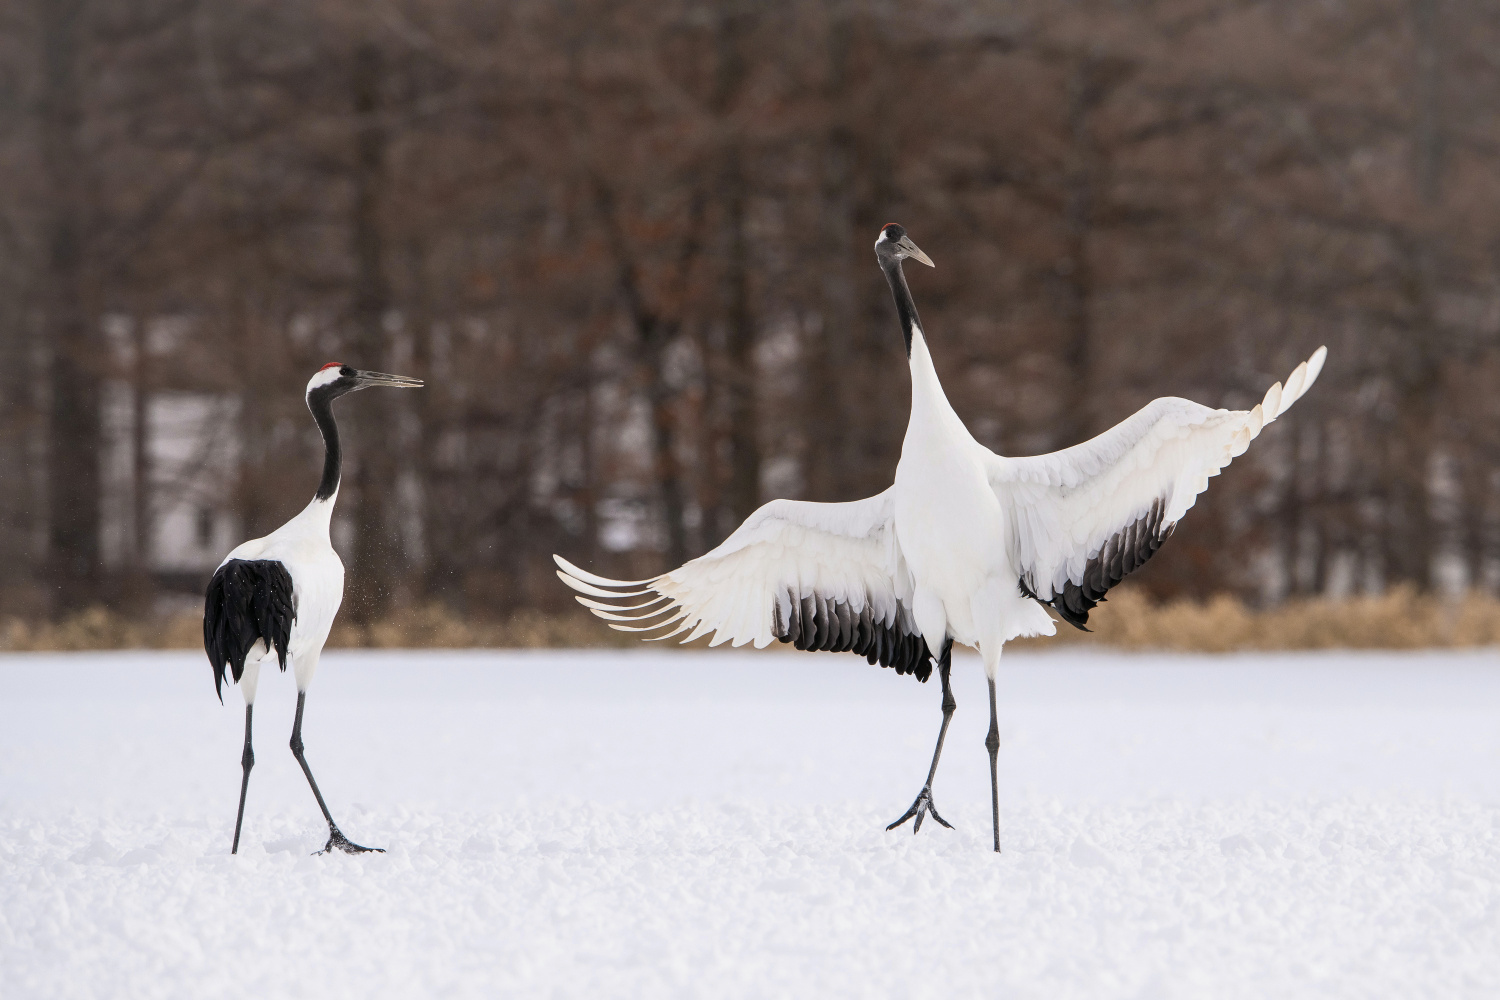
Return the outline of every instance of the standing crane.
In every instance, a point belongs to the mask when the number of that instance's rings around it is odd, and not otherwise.
[[[926,781],[911,806],[888,830],[915,817],[914,834],[927,814],[948,828],[932,802],[933,781],[955,704],[949,682],[953,642],[978,647],[988,680],[990,715],[988,735],[995,851],[1000,851],[997,755],[996,673],[1004,643],[1016,637],[1056,634],[1048,608],[1080,630],[1108,590],[1151,558],[1208,483],[1314,383],[1327,355],[1321,347],[1249,412],[1214,409],[1180,398],[1160,398],[1090,441],[1051,454],[1017,459],[996,455],[973,438],[949,403],[937,376],[901,264],[909,258],[934,266],[900,225],[883,226],[874,250],[894,297],[913,383],[911,413],[893,485],[875,497],[841,504],[776,499],[760,508],[717,548],[663,575],[640,581],[618,581],[592,574],[555,555],[560,576],[586,607],[621,631],[668,630],[656,640],[687,634],[684,643],[712,633],[711,644],[766,646],[773,638],[805,650],[848,651],[925,682],[935,659],[942,687],[942,722]]]
[[[352,843],[337,827],[307,763],[301,735],[306,693],[343,597],[344,567],[330,540],[331,519],[341,479],[342,452],[331,404],[342,395],[373,386],[410,388],[424,385],[417,379],[358,370],[335,361],[322,367],[307,383],[305,398],[325,444],[324,469],[316,494],[306,508],[271,534],[242,543],[230,552],[211,578],[205,597],[204,646],[213,669],[216,691],[221,701],[226,669],[240,688],[246,704],[241,788],[231,854],[237,853],[250,773],[255,761],[252,745],[252,716],[261,662],[274,655],[283,673],[292,661],[298,693],[290,747],[305,776],[331,832],[321,854],[336,848],[351,854],[376,850]]]

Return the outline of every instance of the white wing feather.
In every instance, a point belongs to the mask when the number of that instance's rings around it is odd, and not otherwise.
[[[556,556],[560,578],[580,594],[606,599],[658,594],[667,601],[630,607],[579,598],[580,602],[621,631],[650,631],[676,623],[677,628],[660,639],[688,633],[684,642],[712,633],[711,645],[752,643],[760,649],[773,640],[778,602],[783,621],[791,601],[813,596],[847,605],[856,616],[868,605],[875,620],[889,627],[901,623],[911,630],[909,610],[912,583],[892,527],[891,489],[872,498],[846,503],[815,503],[782,499],[763,505],[716,549],[662,576],[644,581],[614,581],[587,572]]]
[[[1181,398],[1158,398],[1117,426],[1082,444],[1051,454],[1025,458],[1007,458],[986,453],[989,481],[1009,518],[1012,565],[1043,602],[1061,594],[1066,583],[1082,584],[1085,568],[1111,541],[1140,520],[1155,515],[1162,536],[1190,509],[1209,481],[1246,449],[1262,428],[1287,411],[1316,380],[1327,354],[1322,346],[1282,384],[1273,384],[1262,402],[1250,411],[1215,410]],[[1153,505],[1159,503],[1163,510],[1153,515]]]

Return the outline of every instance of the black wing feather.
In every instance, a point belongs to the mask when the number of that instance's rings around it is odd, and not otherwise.
[[[1132,571],[1145,564],[1175,529],[1175,522],[1164,524],[1165,501],[1158,498],[1144,516],[1126,526],[1107,540],[1096,555],[1087,562],[1078,582],[1067,580],[1059,591],[1046,601],[1038,597],[1033,586],[1024,575],[1018,583],[1022,594],[1056,610],[1065,621],[1082,631],[1091,631],[1086,626],[1090,611],[1105,599],[1106,593]]]
[[[932,673],[932,654],[924,638],[903,628],[899,620],[889,625],[875,621],[868,605],[857,615],[848,604],[816,595],[809,595],[799,600],[790,592],[786,598],[786,614],[780,601],[773,606],[773,633],[782,643],[792,643],[798,650],[850,652],[866,657],[869,663],[894,668],[899,675],[912,674],[918,681],[925,682]]]
[[[296,619],[291,575],[279,560],[234,560],[227,562],[216,571],[207,588],[204,615],[204,647],[213,667],[216,691],[222,703],[222,688],[227,663],[237,684],[241,678],[247,653],[259,639],[276,652],[281,668],[284,672],[292,624]]]

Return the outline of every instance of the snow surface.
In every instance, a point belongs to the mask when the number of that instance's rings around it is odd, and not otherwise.
[[[230,857],[243,712],[236,692],[220,707],[201,655],[155,653],[0,656],[0,997],[769,997],[1500,997],[1500,658],[1494,653],[1192,657],[1083,652],[1008,656],[1001,669],[1003,856],[990,853],[983,671],[972,656],[955,665],[958,707],[934,795],[956,830],[883,831],[919,790],[939,720],[939,690],[843,656],[638,653],[328,653],[310,694],[304,732],[310,762],[344,831],[388,854],[314,857],[327,833],[287,746],[294,697],[290,676],[262,677],[257,749],[241,855]]]

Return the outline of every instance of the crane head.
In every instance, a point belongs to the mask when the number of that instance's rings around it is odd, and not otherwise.
[[[935,267],[933,261],[910,239],[902,225],[891,223],[882,227],[880,235],[875,244],[876,257],[882,260],[890,259],[897,261],[907,258],[914,259],[931,267]]]
[[[406,388],[422,387],[424,383],[417,379],[375,372],[358,370],[339,362],[330,362],[322,367],[308,382],[306,393],[311,398],[315,393],[331,400],[350,392],[375,386]]]

